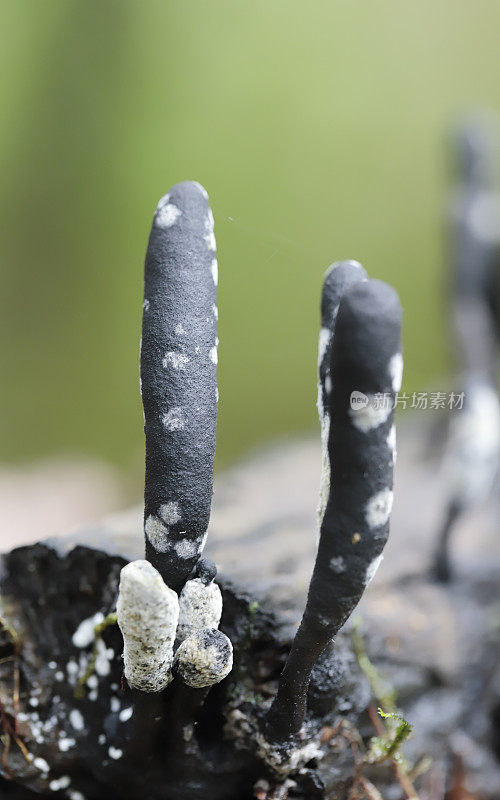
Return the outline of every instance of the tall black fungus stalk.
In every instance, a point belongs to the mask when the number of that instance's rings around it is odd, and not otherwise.
[[[202,552],[209,519],[212,493],[217,411],[217,311],[216,300],[217,266],[213,219],[205,190],[194,181],[175,185],[160,201],[154,217],[146,256],[141,361],[142,396],[145,422],[146,451],[145,502],[144,526],[146,541],[146,557],[154,565],[170,588],[180,591]]]
[[[393,423],[395,393],[399,388],[402,366],[400,334],[401,309],[397,293],[390,287],[376,280],[353,283],[349,280],[344,281],[346,266],[338,274],[339,282],[336,287],[335,270],[328,273],[326,291],[338,292],[340,303],[337,316],[333,314],[328,323],[333,334],[328,378],[320,353],[320,387],[325,382],[325,403],[329,418],[328,455],[331,476],[328,486],[328,498],[321,524],[319,547],[303,617],[281,677],[277,694],[267,716],[265,734],[268,740],[281,741],[298,732],[304,721],[307,693],[311,672],[318,657],[352,612],[377,569],[388,534],[391,507],[395,437]]]

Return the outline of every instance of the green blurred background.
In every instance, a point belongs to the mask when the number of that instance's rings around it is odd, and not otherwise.
[[[220,321],[218,466],[224,465],[266,439],[317,430],[315,394],[319,296],[323,272],[331,261],[352,256],[362,261],[372,275],[394,283],[405,307],[404,334],[407,391],[441,388],[449,370],[446,320],[443,313],[442,210],[445,197],[445,134],[452,116],[471,106],[500,106],[499,51],[500,4],[488,0],[347,0],[304,2],[293,0],[181,0],[59,0],[2,0],[0,33],[1,85],[0,169],[2,338],[0,343],[2,460],[16,462],[63,453],[75,453],[107,459],[126,471],[141,463],[143,442],[138,373],[143,257],[156,200],[176,181],[196,178],[208,188],[215,216],[220,268],[219,297]]]

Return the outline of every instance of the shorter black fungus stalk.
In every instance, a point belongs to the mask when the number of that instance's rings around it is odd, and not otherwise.
[[[312,670],[318,658],[355,608],[380,563],[389,531],[395,451],[395,433],[393,425],[395,394],[400,388],[402,365],[400,333],[401,325],[401,308],[397,294],[392,288],[376,280],[358,281],[364,276],[359,266],[344,262],[327,272],[323,296],[319,367],[319,406],[323,435],[327,442],[327,478],[322,480],[322,492],[326,492],[327,502],[323,514],[320,498],[320,541],[304,614],[280,678],[278,691],[265,720],[264,735],[269,742],[284,741],[298,733],[304,723],[308,687]]]

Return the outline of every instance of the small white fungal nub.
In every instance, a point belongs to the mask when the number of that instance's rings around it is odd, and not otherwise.
[[[146,692],[159,692],[166,688],[172,679],[173,648],[179,612],[178,595],[166,585],[158,572],[148,561],[139,560],[130,563],[121,570],[119,593],[117,605],[118,622],[124,639],[124,650],[123,654],[125,676],[130,686]]]
[[[231,671],[233,663],[233,647],[228,637],[219,630],[208,628],[203,628],[184,640],[178,649],[175,658],[176,668],[179,674],[186,684],[194,688],[201,688],[213,685],[223,680]]]
[[[205,628],[217,629],[221,619],[223,603],[219,586],[212,581],[207,585],[199,577],[187,581],[179,597],[179,621],[177,631],[177,640],[179,644],[196,631]]]

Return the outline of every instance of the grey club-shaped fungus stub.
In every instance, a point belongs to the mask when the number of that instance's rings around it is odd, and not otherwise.
[[[216,573],[215,565],[207,559],[200,559],[196,569],[197,576],[187,581],[182,590],[179,597],[179,621],[177,631],[177,644],[181,643],[196,631],[205,628],[218,628],[222,613],[223,603],[220,589],[213,579]]]
[[[400,389],[402,369],[400,332],[401,326],[401,309],[397,293],[389,286],[375,279],[351,284],[342,294],[333,332],[330,357],[331,388],[326,402],[329,417],[328,450],[329,469],[328,500],[321,523],[319,547],[302,620],[281,676],[277,694],[267,716],[264,729],[265,737],[271,741],[284,741],[298,733],[304,721],[307,693],[311,672],[319,656],[353,611],[381,561],[383,549],[388,536],[391,507],[395,438],[393,424],[395,393]]]
[[[186,684],[193,688],[205,688],[220,682],[230,673],[233,663],[233,650],[231,642],[225,634],[218,630],[211,628],[206,628],[196,631],[184,640],[177,650],[175,658],[175,669]]]
[[[121,570],[117,610],[117,616],[124,643],[123,659],[125,676],[130,686],[145,692],[159,692],[166,688],[172,679],[173,650],[179,613],[178,595],[166,586],[160,574],[148,561],[138,560],[128,564]]]

